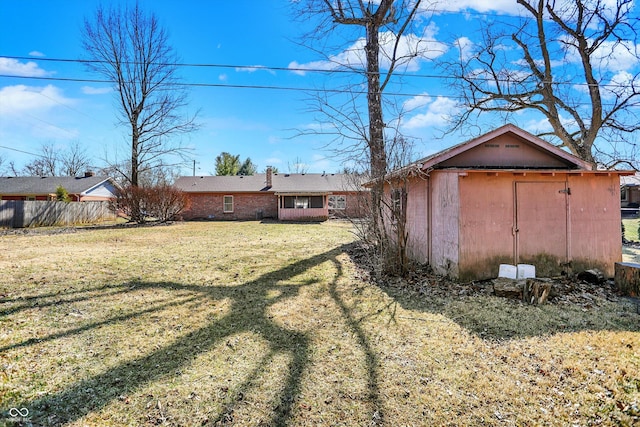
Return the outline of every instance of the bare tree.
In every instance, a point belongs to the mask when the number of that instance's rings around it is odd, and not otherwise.
[[[0,176],[4,175],[5,173],[5,169],[6,169],[4,165],[5,162],[5,158],[2,156],[0,156]]]
[[[394,120],[384,121],[385,105],[384,92],[391,85],[395,72],[424,57],[429,45],[414,30],[414,21],[421,10],[422,0],[382,0],[378,1],[344,0],[340,1],[322,0],[309,0],[298,3],[305,17],[312,16],[321,22],[313,33],[320,36],[307,35],[305,44],[313,41],[322,43],[324,35],[340,32],[346,35],[344,54],[325,54],[331,66],[326,68],[338,71],[350,71],[349,75],[356,75],[356,81],[350,82],[348,88],[342,88],[337,96],[333,96],[333,91],[320,91],[315,100],[316,109],[321,115],[322,128],[305,133],[333,134],[340,155],[355,161],[366,158],[368,162],[366,172],[372,182],[369,231],[379,243],[384,242],[387,234],[383,223],[385,218],[383,198],[384,190],[384,178],[389,169],[388,156],[390,141],[397,137],[397,130],[389,127]],[[364,107],[360,97],[362,86],[366,87]],[[316,52],[327,52],[326,46],[322,46]]]
[[[301,158],[300,157],[296,157],[293,161],[294,162],[288,162],[288,169],[289,173],[298,174],[305,174],[307,173],[309,169],[309,165],[303,162]]]
[[[85,148],[77,141],[76,141],[66,150],[60,153],[61,173],[62,175],[71,176],[79,176],[90,169],[91,169],[91,160]]]
[[[57,176],[60,171],[60,156],[59,152],[52,143],[43,143],[40,148],[40,152],[37,157],[23,167],[24,175],[31,176]]]
[[[521,19],[505,18],[503,22],[486,24],[482,30],[482,42],[472,47],[460,44],[460,55],[458,59],[447,64],[446,73],[462,98],[465,107],[454,123],[453,129],[463,129],[473,123],[473,118],[492,113],[504,114],[506,119],[511,119],[515,113],[527,111],[542,115],[549,128],[538,132],[566,147],[574,154],[594,165],[614,166],[620,162],[638,166],[638,152],[631,143],[634,134],[640,127],[638,112],[640,97],[639,60],[637,33],[640,28],[640,22],[635,14],[633,0],[517,0],[525,16]]]
[[[128,181],[134,186],[139,185],[139,174],[157,166],[162,158],[168,155],[182,155],[187,150],[179,144],[172,144],[170,138],[196,129],[195,116],[186,116],[179,113],[187,104],[186,93],[179,84],[177,73],[177,57],[169,43],[167,34],[154,14],[145,14],[137,3],[131,7],[106,9],[99,7],[92,19],[85,19],[82,35],[83,46],[90,60],[87,64],[90,70],[102,75],[115,84],[122,122],[129,127],[131,146]]]

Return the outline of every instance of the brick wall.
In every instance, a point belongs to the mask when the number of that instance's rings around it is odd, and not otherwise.
[[[335,192],[331,194],[342,194],[346,195],[346,209],[342,210],[330,210],[330,216],[336,218],[361,218],[368,215],[370,202],[370,194],[367,192],[356,193],[358,192],[347,192],[343,193],[339,192]]]
[[[191,203],[190,208],[183,213],[184,219],[240,220],[254,220],[260,218],[260,213],[262,218],[277,218],[277,197],[273,194],[260,194],[256,193],[240,194],[220,194],[198,193],[188,193]],[[226,195],[233,195],[233,212],[223,213],[223,197]]]
[[[184,220],[200,219],[223,220],[252,220],[259,219],[260,213],[262,218],[278,218],[277,196],[271,193],[267,194],[261,193],[226,194],[196,193],[188,193],[190,200],[190,208],[183,213]],[[347,193],[347,206],[345,210],[330,211],[333,217],[345,217],[357,218],[365,215],[367,203],[362,201],[369,197],[368,193]],[[224,195],[233,195],[233,212],[227,213],[223,212],[223,199]]]

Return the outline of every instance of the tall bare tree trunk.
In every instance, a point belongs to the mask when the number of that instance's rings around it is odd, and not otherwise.
[[[384,127],[380,81],[379,54],[380,50],[379,43],[379,32],[380,22],[371,19],[366,25],[366,38],[367,42],[365,48],[367,63],[367,79],[368,87],[367,98],[369,121],[369,135],[370,165],[371,175],[375,182],[371,192],[372,202],[373,224],[375,235],[380,236],[381,202],[384,190],[384,177],[387,171],[387,164],[384,135]]]

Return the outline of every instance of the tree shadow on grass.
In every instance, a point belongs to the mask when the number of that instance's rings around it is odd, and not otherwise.
[[[254,387],[255,379],[265,371],[276,355],[283,354],[289,357],[288,368],[280,392],[274,392],[274,405],[268,425],[281,426],[288,424],[295,402],[301,391],[301,378],[309,362],[310,352],[310,337],[305,333],[284,328],[273,322],[268,312],[269,307],[299,294],[301,288],[315,282],[311,281],[300,284],[282,283],[328,260],[338,267],[338,272],[330,285],[331,295],[338,304],[349,326],[356,332],[367,359],[370,394],[375,402],[374,414],[379,412],[377,381],[375,374],[375,357],[364,334],[350,315],[348,308],[341,302],[335,288],[336,281],[343,275],[337,256],[343,252],[342,247],[296,262],[278,270],[265,274],[254,280],[235,286],[200,286],[169,282],[152,283],[137,282],[133,291],[143,289],[159,289],[182,293],[192,293],[194,297],[160,305],[67,331],[6,346],[2,350],[24,347],[44,341],[49,341],[84,332],[110,323],[121,322],[152,312],[162,310],[174,304],[184,304],[193,300],[230,301],[229,311],[224,316],[178,338],[174,341],[137,359],[124,362],[104,372],[82,380],[58,392],[29,401],[19,403],[14,407],[29,408],[30,421],[37,425],[61,425],[74,422],[91,413],[99,411],[123,395],[131,394],[156,381],[169,380],[173,375],[195,360],[199,355],[211,350],[225,338],[244,332],[258,333],[268,345],[267,352],[246,379],[235,391],[236,395],[244,395]],[[227,405],[214,422],[226,422],[229,412],[233,412],[234,400]],[[0,414],[5,414],[10,408],[0,408]]]
[[[123,294],[129,291],[129,284],[106,284],[95,288],[69,289],[54,293],[39,295],[22,296],[14,298],[0,298],[0,304],[11,303],[19,303],[12,307],[0,310],[0,317],[11,315],[22,311],[31,309],[35,307],[42,308],[63,304],[86,301],[95,298],[94,292],[101,292],[100,296]],[[108,295],[103,291],[109,291]]]

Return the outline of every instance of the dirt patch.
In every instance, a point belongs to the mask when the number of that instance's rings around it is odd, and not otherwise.
[[[480,296],[490,296],[498,298],[494,294],[492,279],[462,283],[444,276],[434,274],[428,266],[417,267],[406,277],[384,277],[377,281],[380,286],[400,289],[404,293],[428,300]],[[572,276],[559,276],[551,278],[556,292],[549,298],[548,303],[554,305],[575,305],[590,309],[597,305],[598,300],[602,301],[619,302],[623,296],[616,288],[614,281],[610,279],[598,284],[594,284],[578,279],[576,274]],[[353,245],[349,251],[352,258],[359,269],[360,275],[368,280],[375,281],[368,270],[367,263],[368,259],[365,253],[357,245]]]
[[[131,229],[164,226],[169,226],[174,224],[174,222],[150,222],[142,224],[134,223],[100,224],[81,226],[47,227],[10,228],[0,228],[0,236],[9,235],[17,235],[21,236],[36,235],[50,235],[69,234],[84,231],[100,230],[119,229]]]

